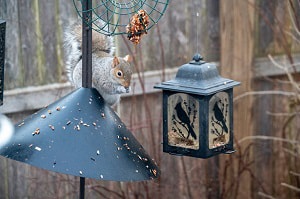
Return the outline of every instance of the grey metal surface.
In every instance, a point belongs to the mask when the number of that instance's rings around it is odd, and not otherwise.
[[[179,69],[176,75],[175,79],[164,82],[155,86],[154,88],[187,93],[201,95],[210,95],[218,91],[226,90],[235,86],[239,85],[240,83],[233,80],[224,78],[220,76],[218,71],[216,65],[211,63],[207,63],[203,61],[201,55],[196,54],[191,62],[187,64],[182,65]]]
[[[57,172],[77,176],[104,180],[123,181],[139,181],[157,178],[160,172],[157,166],[139,143],[111,108],[103,100],[99,93],[94,88],[79,88],[73,92],[25,119],[15,126],[16,132],[12,140],[0,149],[0,155],[15,160],[30,164],[30,165]]]

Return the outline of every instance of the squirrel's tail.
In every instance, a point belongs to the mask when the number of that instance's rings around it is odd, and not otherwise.
[[[82,23],[80,22],[75,22],[77,23],[73,23],[67,27],[65,32],[64,33],[64,57],[68,79],[72,82],[73,80],[73,73],[74,69],[78,63],[79,63],[82,58]],[[107,36],[103,34],[99,33],[94,30],[92,32],[92,52],[99,56],[103,57],[106,56],[113,56],[115,52],[114,42],[113,37]],[[103,26],[103,22],[99,21],[97,25],[97,26],[101,27]]]

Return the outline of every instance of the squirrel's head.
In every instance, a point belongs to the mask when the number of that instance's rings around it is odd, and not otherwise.
[[[130,63],[132,59],[130,55],[126,55],[126,56],[122,58],[120,57],[116,57],[116,55],[113,59],[112,65],[112,69],[114,77],[118,83],[122,85],[125,89],[129,91],[130,84],[131,80],[132,72],[133,74],[133,69]]]

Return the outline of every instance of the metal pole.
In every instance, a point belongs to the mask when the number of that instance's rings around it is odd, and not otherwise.
[[[0,19],[0,106],[3,105],[3,100],[4,82],[4,73],[5,55],[5,41],[6,27],[6,23],[5,21]]]
[[[93,87],[92,86],[92,30],[91,25],[92,27],[92,1],[90,0],[86,0],[82,1],[82,87],[89,88]],[[84,199],[85,191],[85,179],[84,177],[80,177],[80,193],[79,197],[80,199]]]
[[[90,0],[85,0],[83,1],[82,2],[82,87],[89,88],[93,87],[92,86],[92,1]]]
[[[79,197],[80,199],[84,199],[85,195],[84,197],[85,193],[85,178],[84,177],[80,177],[80,196]]]

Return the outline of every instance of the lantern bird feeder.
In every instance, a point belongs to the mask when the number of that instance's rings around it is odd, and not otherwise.
[[[163,151],[175,155],[179,155],[190,156],[200,158],[208,158],[223,153],[230,153],[234,152],[233,143],[233,88],[241,83],[233,80],[224,78],[219,75],[216,65],[212,63],[206,63],[203,59],[200,54],[196,54],[191,62],[180,67],[174,80],[167,81],[155,86],[155,88],[163,90]]]

